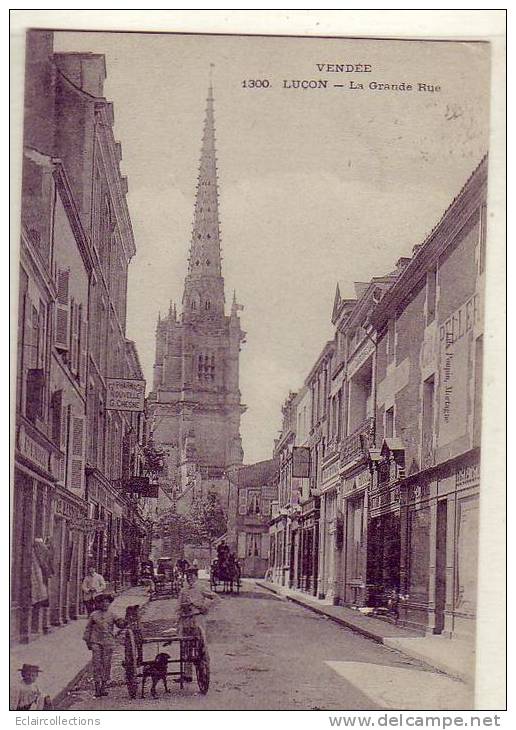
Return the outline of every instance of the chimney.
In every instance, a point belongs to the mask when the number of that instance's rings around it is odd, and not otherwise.
[[[55,53],[54,58],[55,62],[60,71],[76,86],[93,97],[103,97],[103,85],[106,77],[105,56],[101,54],[87,53]]]

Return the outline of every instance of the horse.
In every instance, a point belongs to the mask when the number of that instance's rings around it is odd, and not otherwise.
[[[232,593],[235,586],[239,591],[240,585],[240,567],[237,561],[231,558],[227,558],[224,560],[219,559],[212,562],[210,573],[210,586],[215,592],[220,582],[222,583],[223,593]]]
[[[232,593],[235,585],[237,592],[239,592],[241,583],[240,579],[241,577],[241,572],[239,563],[235,560],[228,560],[225,566],[223,581],[224,579],[224,591]]]

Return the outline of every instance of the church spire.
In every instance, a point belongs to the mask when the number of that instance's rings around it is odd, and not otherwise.
[[[188,270],[183,298],[183,315],[188,317],[211,316],[224,314],[224,288],[221,270],[221,257],[218,200],[218,190],[215,143],[214,104],[212,83],[210,78],[197,183],[193,225],[188,264]]]

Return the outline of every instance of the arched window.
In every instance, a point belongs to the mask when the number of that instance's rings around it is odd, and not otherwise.
[[[210,300],[206,300],[205,303],[205,310],[208,311],[211,309],[211,304]]]
[[[197,354],[197,375],[199,381],[213,381],[215,377],[215,356],[213,355],[202,353]]]

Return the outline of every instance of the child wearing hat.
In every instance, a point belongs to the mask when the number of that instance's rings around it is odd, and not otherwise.
[[[94,598],[95,610],[90,614],[83,638],[88,648],[92,653],[92,660],[95,683],[95,697],[107,696],[107,686],[110,679],[112,658],[115,642],[115,627],[123,628],[126,624],[125,620],[116,617],[108,608],[114,599],[111,594],[100,594]]]
[[[36,683],[38,675],[41,671],[39,666],[26,663],[20,668],[21,678],[11,684],[10,691],[10,710],[33,711],[38,711],[51,709],[51,701],[48,696],[44,696]]]

